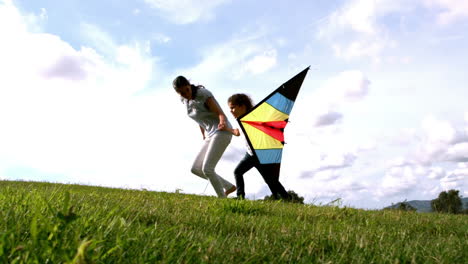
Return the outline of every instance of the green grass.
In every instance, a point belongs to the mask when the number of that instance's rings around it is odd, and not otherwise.
[[[468,263],[468,219],[466,215],[452,215],[406,212],[390,210],[373,211],[334,207],[324,207],[276,202],[248,201],[182,194],[105,188],[88,186],[30,182],[0,181],[0,263],[259,263]]]

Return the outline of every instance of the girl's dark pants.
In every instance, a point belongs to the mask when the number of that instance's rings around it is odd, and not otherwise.
[[[279,181],[278,177],[270,174],[263,170],[257,158],[246,153],[243,159],[239,163],[235,169],[234,172],[236,182],[237,192],[237,197],[241,198],[245,198],[245,188],[243,176],[249,170],[254,167],[258,170],[261,175],[271,191],[274,198],[277,199],[289,199],[289,195],[283,186]]]

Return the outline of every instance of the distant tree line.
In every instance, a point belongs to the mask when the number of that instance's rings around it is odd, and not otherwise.
[[[441,192],[437,198],[431,201],[431,208],[433,212],[443,213],[458,214],[468,214],[468,208],[464,209],[461,197],[459,194],[459,190],[453,190],[445,191]],[[401,202],[396,206],[392,206],[392,210],[411,211],[416,211],[417,209],[411,205],[406,201]],[[291,199],[283,200],[288,202],[304,204],[304,197],[299,196],[295,191],[289,190],[288,193]],[[264,200],[276,200],[276,198],[272,195],[268,196],[264,196]]]
[[[409,204],[406,200],[405,201],[397,203],[397,205],[392,204],[392,206],[390,207],[385,208],[384,210],[391,210],[408,211],[416,211],[417,209]]]
[[[405,201],[405,202],[400,203],[397,208],[398,210],[407,211],[416,211],[417,209],[415,208]]]
[[[448,191],[444,191],[439,194],[438,198],[431,200],[431,208],[433,212],[441,213],[460,214],[468,214],[468,208],[464,209],[463,203],[461,198],[459,194],[459,190],[452,189]],[[393,210],[410,211],[416,211],[417,209],[412,206],[406,201],[401,202],[396,205],[392,205],[389,209]]]
[[[445,191],[441,192],[437,198],[431,201],[431,207],[434,212],[444,213],[459,214],[463,213],[466,214],[468,213],[468,209],[463,209],[462,199],[461,198],[459,194],[459,190],[455,190],[453,189],[448,191]]]

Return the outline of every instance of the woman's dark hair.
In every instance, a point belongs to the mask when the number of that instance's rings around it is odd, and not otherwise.
[[[204,88],[204,86],[200,85],[194,86],[196,85],[190,84],[190,83],[188,79],[183,76],[177,76],[173,81],[173,88],[176,89],[180,88],[187,85],[190,85],[192,90],[192,97],[194,98],[196,95],[199,88]]]
[[[187,85],[190,85],[190,82],[183,76],[179,76],[175,78],[173,82],[173,88],[176,89],[180,88]]]
[[[248,111],[253,108],[253,103],[251,99],[248,95],[240,93],[241,94],[235,94],[229,97],[227,102],[238,106],[246,106],[246,110]]]

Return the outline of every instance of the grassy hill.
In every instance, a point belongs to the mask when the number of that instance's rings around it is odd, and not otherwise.
[[[0,181],[0,263],[258,263],[468,263],[468,219],[466,215],[424,214],[391,210],[369,211],[350,208],[324,207],[277,202],[247,201],[181,194],[44,183]]]

